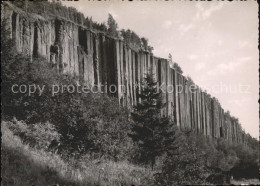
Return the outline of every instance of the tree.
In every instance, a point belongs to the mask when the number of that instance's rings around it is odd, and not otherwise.
[[[127,44],[130,44],[131,40],[130,42],[131,38],[131,33],[130,29],[124,30],[126,29],[122,29],[121,32],[122,36],[124,40]]]
[[[172,56],[169,52],[168,60],[170,67],[176,70],[178,73],[183,74],[183,72],[181,68],[177,63],[172,60]]]
[[[148,46],[148,50],[151,54],[154,49],[152,46],[151,46]]]
[[[105,23],[101,23],[100,26],[100,30],[106,32],[107,32],[108,28],[107,30],[107,27]]]
[[[141,39],[143,49],[146,51],[148,50],[148,39],[147,39],[143,37]]]
[[[173,67],[175,70],[181,74],[183,74],[183,72],[180,66],[175,62],[174,61]]]
[[[109,14],[108,17],[107,26],[108,24],[108,33],[109,35],[114,37],[118,37],[118,30],[117,32],[118,25],[117,23],[111,14]]]
[[[92,31],[93,27],[93,23],[92,16],[89,20],[89,27]]]
[[[121,32],[121,34],[125,42],[132,48],[136,50],[140,50],[142,46],[141,44],[141,40],[137,34],[133,31],[129,29],[125,30],[126,29],[122,29]]]
[[[138,96],[142,101],[135,106],[133,112],[131,113],[133,121],[135,122],[132,127],[131,132],[129,135],[139,148],[140,159],[146,163],[151,163],[152,170],[153,168],[157,157],[163,154],[167,151],[176,148],[173,143],[175,135],[174,134],[174,125],[170,121],[168,117],[161,117],[161,110],[164,106],[161,101],[161,92],[157,90],[157,82],[153,78],[151,71],[147,75],[142,84],[142,88],[141,92]]]
[[[138,48],[140,49],[141,45],[141,41],[139,36],[133,31],[132,30],[131,37],[131,42],[133,46],[133,47]]]
[[[187,76],[188,83],[189,82],[191,83],[194,84],[194,82],[190,76]]]
[[[162,172],[157,179],[157,185],[179,185],[200,184],[204,183],[207,176],[211,174],[211,171],[206,168],[206,156],[205,151],[207,151],[208,145],[206,142],[205,138],[199,136],[193,133],[187,135],[183,134],[179,136],[178,141],[180,145],[178,149],[174,151],[169,151],[165,157],[162,167]]]

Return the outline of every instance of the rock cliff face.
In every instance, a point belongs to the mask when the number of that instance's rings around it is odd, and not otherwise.
[[[166,104],[166,108],[162,110],[162,114],[168,116],[174,120],[181,129],[186,130],[193,130],[209,137],[216,138],[222,137],[232,142],[242,143],[246,143],[246,135],[237,121],[232,120],[230,116],[224,114],[224,111],[218,101],[203,91],[197,86],[196,87],[183,76],[174,70],[170,68],[167,60],[156,57],[146,52],[138,52],[131,49],[122,41],[107,36],[102,33],[95,33],[82,26],[57,17],[44,18],[38,15],[28,14],[9,3],[6,3],[1,6],[2,12],[2,20],[6,21],[6,25],[10,32],[10,37],[14,39],[18,51],[29,55],[32,59],[40,55],[44,57],[51,63],[59,69],[60,73],[67,73],[79,78],[79,82],[84,83],[90,86],[98,86],[100,91],[104,90],[106,85],[115,85],[115,91],[110,95],[118,97],[119,103],[124,106],[129,108],[141,101],[137,96],[137,90],[135,85],[139,85],[150,68],[154,74],[156,79],[164,91],[163,96],[163,100]]]

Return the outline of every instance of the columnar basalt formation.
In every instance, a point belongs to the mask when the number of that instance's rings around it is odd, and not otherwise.
[[[18,51],[27,54],[33,58],[39,56],[43,56],[51,63],[58,68],[61,73],[67,73],[79,78],[79,82],[92,86],[97,86],[100,91],[104,91],[105,86],[112,88],[109,95],[118,97],[119,103],[126,107],[131,108],[141,101],[137,93],[138,90],[136,85],[140,85],[148,71],[152,70],[156,80],[163,91],[162,98],[166,106],[161,112],[163,115],[168,116],[175,121],[182,130],[191,130],[209,137],[216,138],[222,137],[229,141],[239,143],[246,143],[246,134],[241,128],[240,124],[230,116],[226,114],[217,100],[204,92],[185,77],[170,67],[166,59],[156,57],[149,53],[144,51],[136,51],[130,48],[121,40],[109,37],[103,33],[96,33],[82,26],[58,17],[54,17],[44,18],[38,15],[31,15],[26,13],[9,3],[4,3],[1,8],[2,10],[2,22],[5,21],[5,25],[10,32],[10,37],[14,39]]]

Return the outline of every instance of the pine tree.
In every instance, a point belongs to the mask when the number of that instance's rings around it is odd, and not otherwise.
[[[107,26],[108,24],[108,33],[109,35],[114,37],[118,37],[118,30],[117,32],[118,25],[117,23],[111,14],[109,14],[108,17]]]
[[[135,122],[132,127],[131,133],[129,135],[136,144],[138,145],[141,158],[145,163],[150,163],[153,170],[156,158],[157,157],[165,153],[166,151],[175,149],[176,147],[174,145],[175,129],[174,125],[170,121],[168,117],[162,117],[160,111],[164,106],[161,100],[161,92],[157,88],[157,83],[154,79],[151,71],[146,77],[142,84],[142,88],[139,98],[141,98],[141,103],[138,103],[135,107],[133,112],[131,113],[133,121]]]
[[[174,62],[173,64],[173,68],[178,72],[181,74],[183,74],[182,68],[177,64],[179,63]]]
[[[141,39],[143,49],[146,51],[148,50],[148,39],[147,39],[143,37]]]

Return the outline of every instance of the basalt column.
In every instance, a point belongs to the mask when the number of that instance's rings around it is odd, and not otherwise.
[[[169,65],[167,60],[166,77],[166,83],[167,81],[166,88],[166,94],[167,110],[167,114],[169,118],[173,119],[173,106],[174,108],[173,103],[174,105],[173,100],[173,83],[172,70]]]
[[[120,70],[120,74],[119,89],[120,93],[119,91],[119,100],[121,105],[126,106],[125,91],[126,91],[125,88],[125,79],[124,62],[124,43],[121,41],[119,41],[119,58],[120,68],[117,70]]]
[[[162,95],[162,104],[166,105],[165,106],[162,110],[161,113],[163,116],[167,116],[167,99],[166,95],[167,97],[166,91],[167,93],[166,87],[167,89],[167,60],[163,59],[160,59],[158,62],[158,69],[159,73],[158,74],[159,82],[159,86],[161,90],[162,94],[161,97]]]
[[[169,66],[167,69],[168,73],[167,80],[167,92],[168,108],[168,115],[172,121],[174,118],[174,114],[175,116],[174,111],[175,113],[174,104],[174,87],[175,89],[174,85],[173,68],[172,70]]]

